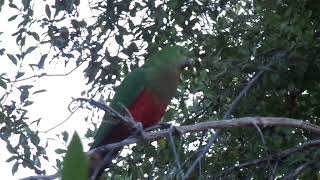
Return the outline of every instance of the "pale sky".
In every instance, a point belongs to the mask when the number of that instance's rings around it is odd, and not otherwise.
[[[68,117],[70,113],[67,108],[70,102],[72,97],[76,98],[81,96],[80,92],[86,89],[85,85],[86,81],[83,77],[83,67],[81,67],[68,76],[64,77],[45,77],[38,79],[34,79],[26,81],[26,84],[32,84],[35,86],[34,91],[46,88],[47,92],[34,95],[33,94],[31,99],[35,102],[29,107],[28,117],[35,120],[41,117],[42,119],[39,125],[39,129],[44,131],[56,125]],[[69,132],[69,136],[71,137],[73,132],[77,131],[82,138],[88,125],[84,120],[88,113],[88,111],[80,109],[64,124],[48,133],[40,133],[40,139],[55,138],[58,133],[65,130]],[[17,46],[15,43],[15,38],[11,37],[11,34],[17,30],[16,23],[6,21],[8,18],[17,13],[8,8],[5,4],[0,13],[0,21],[2,25],[6,24],[6,29],[1,28],[0,32],[4,32],[0,37],[0,48],[4,47],[8,53],[15,53]],[[5,162],[10,156],[7,150],[4,142],[0,140],[0,148],[2,151],[0,157],[0,169],[1,179],[11,180],[25,177],[37,174],[27,169],[23,169],[20,165],[18,171],[13,178],[11,173],[11,169],[14,161],[7,163]],[[1,73],[5,72],[12,81],[18,69],[16,68],[6,55],[0,56],[0,71]],[[63,144],[57,143],[57,139],[49,141],[49,148],[46,149],[51,165],[55,165],[55,158],[56,158],[54,150],[57,148],[64,148]],[[46,72],[53,74],[68,72],[72,67],[72,65],[66,68],[64,66],[63,62],[59,64],[46,64]],[[36,49],[33,54],[26,56],[25,65],[32,62],[37,63],[40,59],[40,53]],[[40,17],[44,15],[44,1],[38,1],[34,8]],[[46,167],[47,172],[55,173],[55,171],[50,166],[50,162],[46,164],[42,164],[42,167]],[[88,6],[86,3],[82,3],[82,11],[79,12],[88,12]],[[11,99],[19,98],[19,94],[15,93],[10,96]],[[25,69],[26,74],[32,75],[31,68]],[[2,88],[0,88],[0,96],[4,93]],[[46,51],[42,47],[41,51]],[[34,30],[38,32],[41,30]]]

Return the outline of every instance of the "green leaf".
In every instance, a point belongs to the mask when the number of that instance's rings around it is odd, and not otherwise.
[[[45,55],[41,55],[43,56],[41,57],[39,62],[38,63],[38,68],[41,69],[44,67],[44,62],[48,55],[49,54],[43,54]]]
[[[18,79],[24,75],[26,73],[24,72],[20,72],[22,71],[18,72],[15,78]]]
[[[31,0],[22,0],[22,3],[24,7],[23,10],[26,11],[30,6],[30,4]]]
[[[36,46],[32,46],[30,47],[25,51],[25,55],[32,52],[33,51],[37,48]]]
[[[40,41],[40,39],[39,35],[35,32],[31,32],[31,35],[35,40]]]
[[[31,101],[28,100],[24,102],[23,107],[29,106],[33,104],[35,102]]]
[[[51,15],[51,11],[49,6],[50,5],[46,4],[45,9],[46,14],[49,19],[50,19]]]
[[[86,155],[83,151],[83,149],[81,141],[77,133],[74,133],[74,134],[70,143],[68,147],[68,150],[63,162],[62,176],[62,180],[75,180],[73,179],[82,180],[87,180],[88,178],[88,163]]]
[[[67,131],[63,131],[62,133],[64,142],[67,142],[69,135]]]
[[[10,162],[18,158],[16,157],[18,156],[12,156],[6,160],[6,162]]]
[[[78,6],[80,5],[80,0],[75,0],[74,3],[77,7]]]
[[[57,149],[54,151],[58,154],[63,154],[67,152],[67,150],[58,148],[59,149]]]
[[[0,55],[3,55],[5,51],[5,49],[3,48],[1,49],[0,50]]]
[[[29,97],[29,93],[28,89],[22,89],[21,92],[20,97],[20,101],[23,102]]]
[[[19,15],[14,15],[7,20],[9,21],[13,21],[15,19],[17,19],[15,18]]]
[[[22,90],[25,89],[29,89],[35,86],[31,85],[21,85],[23,86],[19,86],[18,89]]]
[[[38,90],[32,93],[33,95],[36,94],[48,91],[44,89],[40,89],[42,90]]]
[[[116,42],[120,45],[123,46],[123,40],[124,42],[123,36],[119,35],[116,35],[115,38]]]
[[[12,175],[13,175],[17,172],[18,168],[19,164],[20,165],[18,162],[15,162],[15,164],[13,166],[11,172],[12,170]]]
[[[4,0],[0,0],[0,13],[2,8],[2,7],[4,3]]]
[[[38,135],[37,134],[33,134],[30,138],[32,143],[37,146],[38,144],[39,146],[40,140],[40,139]]]
[[[11,2],[9,3],[9,7],[19,10],[19,9],[16,5]]]
[[[27,138],[24,134],[21,134],[19,138],[19,144],[22,145],[26,145],[28,143]]]
[[[7,54],[8,58],[16,65],[17,65],[17,61],[16,57],[10,54]]]
[[[4,88],[2,89],[7,89],[7,85],[0,77],[0,87]]]

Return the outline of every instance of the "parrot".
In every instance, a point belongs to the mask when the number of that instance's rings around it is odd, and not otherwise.
[[[110,107],[124,116],[129,112],[134,120],[142,124],[143,128],[147,128],[155,125],[159,123],[176,91],[180,80],[180,75],[184,68],[192,64],[192,60],[189,56],[189,51],[183,47],[175,45],[176,46],[167,46],[151,55],[144,65],[131,71],[124,79],[117,88],[113,98],[110,103]],[[130,136],[133,132],[133,129],[123,122],[116,116],[110,113],[105,113],[101,123],[94,137],[94,142],[90,145],[90,150],[103,145],[119,142]],[[111,154],[113,154],[108,163],[106,163],[104,169],[109,167],[115,157],[121,149],[117,149]],[[91,164],[97,164],[97,162],[91,162]]]

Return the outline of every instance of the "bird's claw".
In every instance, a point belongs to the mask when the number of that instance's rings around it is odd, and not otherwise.
[[[136,122],[135,125],[134,130],[135,128],[133,135],[135,135],[141,137],[143,140],[146,139],[145,129],[144,131],[143,126],[141,122]]]

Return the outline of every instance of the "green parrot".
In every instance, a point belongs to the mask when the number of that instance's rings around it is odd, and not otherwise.
[[[188,58],[188,50],[179,46],[168,46],[152,55],[150,58],[142,67],[135,69],[125,78],[117,89],[115,94],[110,104],[113,109],[126,116],[130,112],[135,121],[141,122],[143,129],[158,124],[165,112],[168,105],[175,94],[180,80],[180,74],[185,67],[191,64],[191,59]],[[97,131],[90,149],[93,149],[102,145],[118,142],[126,138],[132,134],[133,130],[115,116],[107,112],[104,116],[101,124]],[[106,169],[110,164],[112,160],[118,153],[120,149],[113,151],[113,156],[105,166]]]

